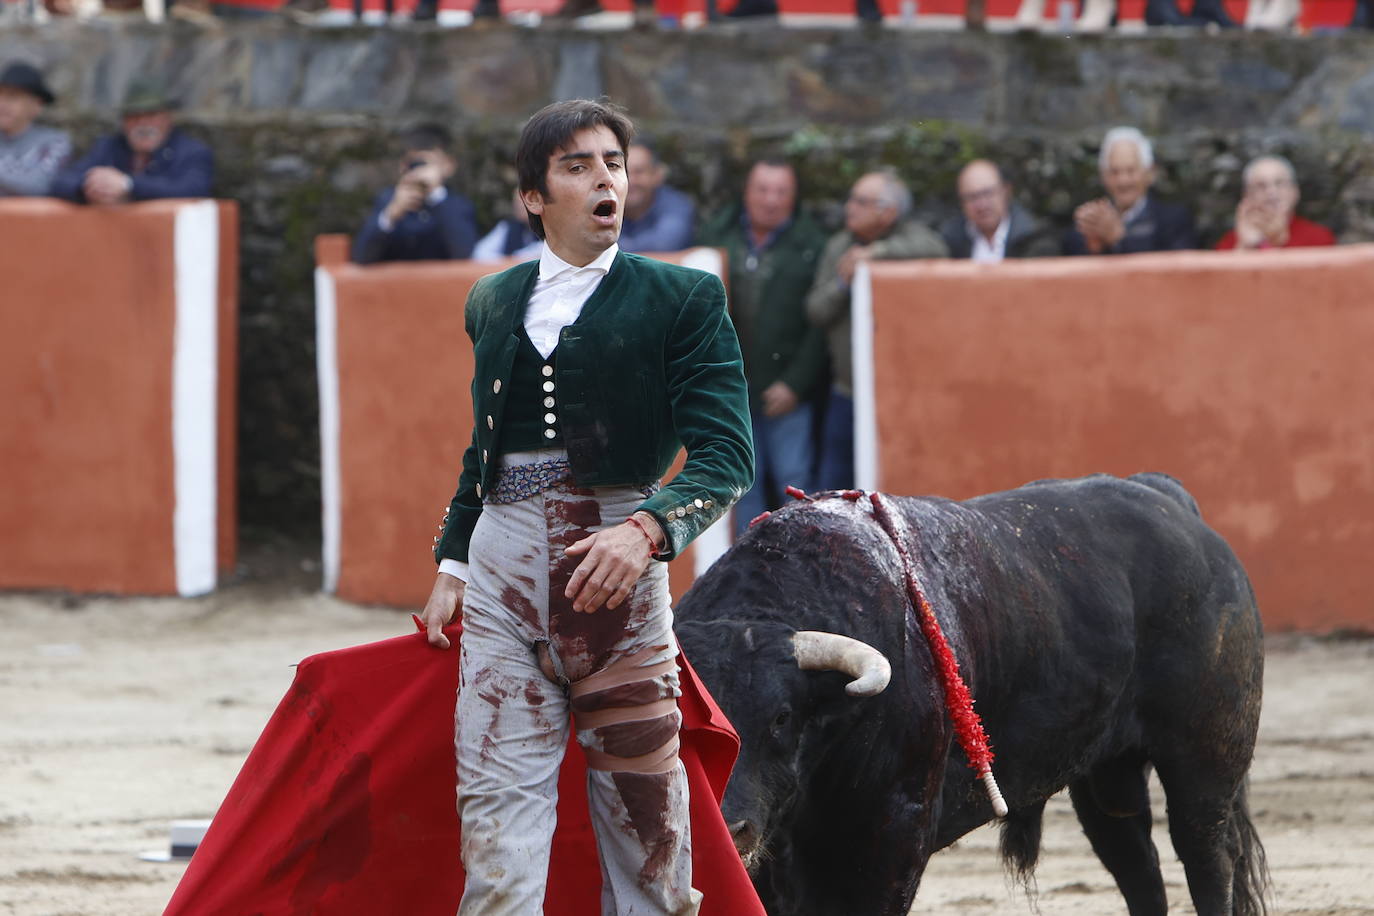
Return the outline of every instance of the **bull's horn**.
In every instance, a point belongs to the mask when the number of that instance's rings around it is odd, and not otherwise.
[[[845,688],[848,695],[866,697],[880,694],[889,683],[892,669],[887,658],[875,648],[859,640],[836,634],[818,631],[797,631],[793,638],[794,655],[800,668],[804,670],[833,670],[845,673],[854,678]]]

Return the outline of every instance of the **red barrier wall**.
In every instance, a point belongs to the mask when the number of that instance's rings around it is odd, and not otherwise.
[[[32,199],[0,201],[0,307],[5,333],[0,338],[0,382],[6,413],[0,443],[0,587],[147,594],[199,593],[213,588],[217,570],[234,563],[237,208],[227,203],[170,201],[106,208]]]
[[[1374,245],[1251,254],[1191,253],[1055,260],[986,266],[964,262],[876,263],[871,267],[873,402],[876,408],[878,480],[883,490],[964,498],[1042,478],[1157,470],[1175,475],[1196,495],[1205,518],[1231,543],[1252,576],[1267,628],[1315,630],[1374,626],[1368,566],[1374,543]]]
[[[472,426],[470,386],[473,369],[471,345],[464,329],[463,306],[472,283],[513,263],[439,262],[358,266],[344,262],[348,246],[336,235],[317,239],[317,321],[320,365],[325,588],[353,601],[418,608],[423,605],[435,577],[431,540],[452,497]],[[673,594],[681,595],[691,583],[696,555],[691,547],[669,565]]]

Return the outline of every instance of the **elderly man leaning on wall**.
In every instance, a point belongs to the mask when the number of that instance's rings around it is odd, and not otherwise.
[[[845,227],[830,238],[823,252],[807,302],[807,319],[826,332],[831,365],[831,393],[825,416],[816,486],[822,489],[846,489],[854,486],[853,392],[852,383],[850,285],[857,265],[868,260],[944,257],[949,254],[945,242],[932,230],[906,218],[911,206],[911,194],[893,170],[882,170],[865,174],[854,184],[845,206]]]
[[[40,71],[28,63],[16,62],[8,65],[0,73],[0,197],[15,196],[42,196],[48,194],[53,179],[71,152],[70,140],[65,132],[33,123],[44,107],[54,101],[53,94],[46,84]]]
[[[1294,167],[1286,158],[1278,155],[1264,155],[1254,159],[1245,167],[1242,178],[1243,196],[1236,209],[1234,228],[1227,232],[1216,246],[1218,250],[1247,250],[1273,248],[1328,246],[1335,244],[1335,238],[1330,229],[1296,215],[1296,209],[1301,196]]]
[[[1060,245],[1052,229],[1014,200],[1012,187],[997,164],[985,159],[976,159],[965,165],[958,175],[957,186],[961,214],[945,221],[939,228],[952,257],[990,263],[999,262],[1006,258],[1046,257],[1060,254]]]
[[[109,204],[155,199],[210,197],[213,174],[213,155],[209,147],[181,132],[175,125],[174,113],[179,104],[162,81],[141,77],[131,84],[121,108],[121,131],[98,140],[90,152],[60,172],[53,184],[52,195],[80,203]]]
[[[1157,176],[1152,144],[1137,128],[1117,127],[1107,132],[1100,150],[1099,163],[1101,181],[1108,195],[1080,205],[1074,212],[1074,227],[1064,237],[1064,254],[1112,254],[1191,249],[1198,247],[1193,215],[1187,208],[1160,200],[1150,190]]]

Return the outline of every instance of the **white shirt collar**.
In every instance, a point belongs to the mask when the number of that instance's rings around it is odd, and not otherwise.
[[[562,275],[567,272],[575,273],[592,270],[598,271],[603,275],[608,273],[615,258],[619,252],[618,244],[614,243],[588,264],[580,268],[569,264],[554,253],[546,241],[539,257],[539,280],[546,281]]]
[[[430,191],[426,197],[426,204],[430,206],[436,206],[443,202],[448,196],[448,192],[446,186],[440,185]]]
[[[973,240],[971,259],[975,261],[1001,261],[1005,256],[1007,239],[1009,234],[1010,222],[1010,215],[999,224],[990,242],[976,227],[969,223],[968,230]]]

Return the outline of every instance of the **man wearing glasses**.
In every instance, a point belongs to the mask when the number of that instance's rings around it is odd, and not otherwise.
[[[1012,187],[996,164],[987,159],[970,161],[959,173],[956,185],[962,214],[944,222],[940,230],[952,257],[996,264],[1006,258],[1046,257],[1060,255],[1060,245],[1049,228],[1013,199]]]

